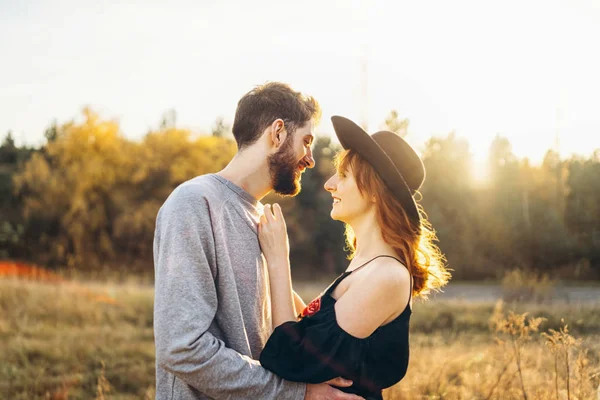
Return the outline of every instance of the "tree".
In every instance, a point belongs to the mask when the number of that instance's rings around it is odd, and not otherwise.
[[[235,151],[235,144],[229,140],[202,135],[193,141],[188,130],[169,128],[147,134],[142,143],[130,141],[123,137],[117,122],[103,119],[91,110],[85,108],[83,123],[69,122],[56,128],[56,138],[47,144],[45,151],[34,155],[14,178],[18,193],[22,198],[30,235],[38,245],[34,253],[40,256],[38,261],[82,268],[90,268],[106,263],[124,262],[128,265],[142,264],[146,267],[151,264],[151,248],[156,213],[170,192],[179,184],[197,175],[219,170],[229,161]]]
[[[477,227],[474,222],[475,208],[470,179],[471,157],[468,144],[465,140],[459,139],[453,132],[445,137],[432,137],[427,143],[422,156],[426,171],[426,178],[421,191],[423,199],[421,202],[440,240],[440,247],[447,257],[450,267],[455,269],[458,275],[475,274],[482,265],[482,261],[473,255],[475,247],[473,242],[477,235],[475,231]],[[456,269],[454,265],[461,267]]]
[[[56,140],[58,136],[58,130],[57,123],[55,120],[46,130],[44,134],[44,137],[46,138],[47,144]]]
[[[231,134],[231,128],[229,125],[225,124],[224,119],[223,117],[218,117],[215,121],[215,122],[212,129],[212,136],[219,137],[225,137]]]
[[[385,123],[385,129],[386,129],[395,133],[402,137],[406,136],[408,132],[407,131],[409,123],[409,119],[400,119],[397,111],[392,109],[386,118]]]
[[[11,131],[8,131],[8,132],[3,142],[2,146],[3,148],[14,149],[16,148],[13,136]]]
[[[110,217],[115,185],[126,179],[132,168],[133,160],[127,156],[131,145],[120,135],[118,123],[111,121],[103,121],[91,110],[85,109],[83,113],[85,120],[81,125],[70,122],[58,128],[56,138],[47,144],[45,154],[35,154],[14,179],[17,192],[23,197],[24,212],[29,221],[30,234],[38,236],[44,256],[41,261],[54,262],[72,266],[111,258],[115,254],[111,239],[112,227]]]
[[[177,120],[177,114],[175,110],[174,109],[170,109],[170,110],[164,112],[162,116],[160,125],[160,129],[164,129],[175,128]]]
[[[579,257],[588,260],[600,276],[600,178],[600,151],[596,151],[592,157],[586,160],[579,157],[573,157],[567,163],[568,176],[567,181],[568,191],[565,208],[565,223],[573,234],[580,250]]]
[[[23,222],[21,216],[21,203],[18,198],[13,193],[13,186],[12,177],[22,161],[28,157],[32,150],[25,147],[16,147],[11,130],[7,134],[0,147],[0,258],[21,255],[23,248]]]

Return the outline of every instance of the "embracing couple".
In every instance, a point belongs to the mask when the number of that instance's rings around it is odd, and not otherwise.
[[[154,241],[155,289],[154,327],[156,350],[156,399],[310,399],[382,399],[382,390],[400,381],[407,371],[409,356],[409,325],[413,297],[443,286],[450,279],[431,228],[414,197],[426,174],[419,155],[398,135],[384,130],[371,135],[347,118],[335,116],[331,120],[344,151],[336,156],[336,173],[323,186],[332,196],[331,218],[346,223],[346,237],[353,256],[346,270],[317,298],[307,305],[293,289],[290,273],[289,246],[284,217],[278,204],[264,205],[259,201],[271,191],[289,197],[299,193],[302,172],[315,166],[312,150],[315,126],[321,113],[317,102],[282,83],[269,83],[251,90],[239,100],[232,129],[239,151],[221,172],[196,177],[176,187],[158,212]]]

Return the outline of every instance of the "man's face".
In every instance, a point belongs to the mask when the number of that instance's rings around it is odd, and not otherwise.
[[[288,135],[278,152],[268,157],[269,171],[274,191],[279,194],[285,196],[295,196],[301,191],[301,176],[306,168],[313,168],[315,164],[312,154],[312,145],[314,140],[313,129],[313,123],[312,120],[295,130],[294,135]]]

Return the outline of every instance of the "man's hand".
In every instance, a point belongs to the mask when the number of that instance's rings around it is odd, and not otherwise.
[[[304,400],[364,400],[363,397],[353,394],[343,392],[331,386],[348,387],[352,385],[352,381],[341,378],[336,378],[324,383],[318,384],[308,384]]]

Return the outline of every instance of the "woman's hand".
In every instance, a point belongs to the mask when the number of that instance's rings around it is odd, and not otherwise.
[[[286,225],[280,206],[275,203],[271,208],[271,204],[266,204],[264,208],[264,213],[261,217],[258,227],[259,242],[263,253],[267,261],[269,269],[283,265],[289,268],[289,243]]]
[[[281,209],[278,204],[274,204],[272,208],[268,203],[264,208],[264,213],[261,217],[258,227],[258,233],[260,245],[266,260],[268,271],[271,296],[272,320],[274,328],[288,321],[297,321],[294,306],[294,299],[291,282],[291,276],[289,260],[289,245],[286,226]]]

